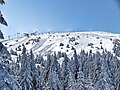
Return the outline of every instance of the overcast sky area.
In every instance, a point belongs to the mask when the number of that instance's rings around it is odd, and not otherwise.
[[[7,27],[0,25],[0,27],[5,35],[14,35],[17,33],[19,33],[28,32],[28,33],[36,31],[41,32],[45,32],[52,31],[56,32],[73,31],[103,31],[116,33],[120,33],[120,10],[119,6],[115,0],[5,0],[6,2],[6,4],[2,6],[0,6],[0,10],[1,10],[4,16],[7,21],[9,26]]]

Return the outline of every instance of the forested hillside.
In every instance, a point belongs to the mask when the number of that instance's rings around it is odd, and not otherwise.
[[[10,35],[8,39],[4,39],[4,35],[0,29],[0,90],[120,90],[120,34],[115,34],[104,32],[75,32],[57,33],[53,32],[45,33],[25,33],[19,36],[19,35],[15,38],[11,38]],[[6,26],[8,26],[8,25],[4,18],[0,10],[0,23]],[[0,4],[3,5],[5,4],[5,0],[0,0]]]

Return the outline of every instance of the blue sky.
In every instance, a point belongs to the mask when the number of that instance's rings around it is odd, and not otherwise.
[[[109,32],[120,33],[120,10],[119,6],[115,0],[6,0],[6,4],[0,7],[4,16],[8,22],[9,26],[7,27],[6,27],[2,25],[0,26],[5,35],[14,35],[19,32],[21,33],[24,32],[32,32],[36,31],[43,32],[54,31],[58,32],[65,31],[103,31]]]

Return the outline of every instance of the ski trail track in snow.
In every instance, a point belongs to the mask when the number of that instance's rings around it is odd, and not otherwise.
[[[33,46],[32,50],[34,51],[41,47],[46,41],[48,39],[41,39],[40,42],[39,42]]]

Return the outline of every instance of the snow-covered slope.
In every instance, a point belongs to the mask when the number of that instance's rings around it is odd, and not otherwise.
[[[9,40],[2,41],[3,44],[7,47],[10,52],[11,48],[13,51],[17,52],[17,54],[21,53],[23,43],[29,52],[31,48],[35,54],[39,53],[43,55],[44,55],[51,52],[55,51],[57,52],[62,51],[60,52],[65,52],[69,55],[71,55],[73,52],[74,47],[77,51],[77,53],[81,52],[81,50],[85,50],[86,52],[90,50],[92,50],[92,51],[94,54],[97,50],[101,52],[104,48],[105,49],[112,52],[113,47],[113,43],[114,39],[120,39],[120,34],[115,34],[104,32],[70,32],[66,33],[52,33],[32,35],[24,35],[26,36],[16,38]]]

